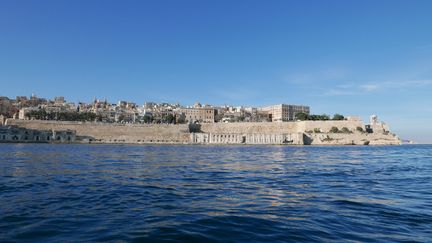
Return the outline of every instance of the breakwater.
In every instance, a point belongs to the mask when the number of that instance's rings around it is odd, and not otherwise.
[[[76,132],[76,137],[78,142],[101,143],[167,143],[190,144],[280,144],[303,145],[380,145],[401,144],[400,139],[382,126],[373,126],[369,132],[362,132],[357,130],[359,127],[363,129],[365,125],[359,121],[311,121],[252,123],[217,123],[169,125],[165,124],[112,124],[102,123],[26,120],[6,119],[6,125],[12,125],[29,129],[44,130],[72,130]],[[330,130],[335,127],[339,130],[345,129],[346,133],[335,133]]]

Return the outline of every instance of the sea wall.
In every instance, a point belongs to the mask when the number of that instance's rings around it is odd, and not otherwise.
[[[304,144],[307,145],[400,145],[401,141],[395,134],[387,133],[389,134],[377,133],[366,133],[355,132],[346,134],[336,133],[304,133]]]
[[[189,134],[188,125],[164,125],[160,124],[156,125],[126,124],[110,124],[104,123],[82,122],[56,121],[24,120],[7,119],[6,124],[9,125],[14,125],[28,129],[49,130],[75,130],[77,138],[85,142],[114,143],[189,143],[190,138]]]
[[[76,140],[76,135],[74,130],[49,130],[31,129],[15,126],[6,126],[0,125],[0,143],[74,143]]]
[[[362,127],[364,130],[364,124],[360,121],[350,121],[342,120],[340,121],[308,121],[286,122],[261,122],[239,123],[207,123],[196,125],[196,129],[202,132],[207,133],[211,133],[220,134],[228,132],[234,134],[268,134],[291,133],[301,133],[313,130],[318,129],[325,133],[329,132],[332,127],[337,127],[339,130],[345,127],[351,131],[355,131],[357,127]]]
[[[214,123],[173,125],[159,124],[115,124],[84,122],[70,122],[6,119],[6,125],[14,125],[28,129],[47,130],[75,130],[78,141],[102,143],[158,143],[223,144],[273,144],[312,145],[335,145],[352,144],[357,145],[368,144],[372,145],[401,144],[400,139],[395,135],[387,131],[377,129],[372,133],[365,133],[357,131],[357,127],[365,128],[361,121],[317,121],[242,123]],[[338,129],[347,128],[350,133],[330,133],[331,127],[337,127]]]
[[[361,127],[363,129],[365,128],[364,124],[360,121],[349,121],[345,120],[335,121],[330,120],[328,121],[304,121],[296,122],[297,124],[297,131],[300,132],[304,132],[313,131],[314,129],[318,129],[323,133],[329,133],[332,127],[336,127],[340,130],[344,127],[353,132],[356,131],[357,127]]]
[[[191,143],[204,144],[281,144],[300,145],[304,145],[303,137],[304,139],[303,133],[247,133],[243,134],[235,133],[230,133],[191,133]]]

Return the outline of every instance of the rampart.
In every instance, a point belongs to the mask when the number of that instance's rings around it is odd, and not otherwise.
[[[286,122],[261,122],[239,123],[207,123],[194,125],[199,132],[219,134],[218,133],[248,134],[268,134],[291,133],[302,133],[316,129],[320,129],[321,132],[325,133],[329,132],[332,127],[336,127],[340,130],[344,127],[348,128],[351,131],[355,131],[358,126],[364,128],[364,124],[359,121],[349,121],[344,120],[340,121],[308,121]]]
[[[358,132],[357,128],[365,128],[364,124],[359,121],[308,121],[286,122],[228,123],[183,124],[179,125],[153,124],[115,124],[84,122],[72,122],[6,119],[6,124],[32,129],[45,130],[76,130],[77,141],[103,143],[147,143],[218,144],[258,144],[327,145],[338,145],[351,144],[355,145],[378,144],[400,144],[400,139],[395,135],[383,130],[377,130],[372,133]],[[345,128],[349,132],[343,133],[331,133],[332,126],[341,130]]]
[[[188,143],[190,139],[188,125],[166,125],[158,124],[154,125],[128,124],[113,124],[103,123],[83,122],[61,121],[20,120],[14,119],[6,119],[6,125],[14,125],[30,129],[47,130],[75,130],[77,138],[85,142],[104,143]]]

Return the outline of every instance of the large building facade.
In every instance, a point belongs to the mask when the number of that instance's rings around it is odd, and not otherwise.
[[[260,111],[263,111],[268,113],[271,120],[273,122],[294,121],[296,116],[296,114],[301,113],[310,114],[310,107],[308,106],[294,105],[281,104],[277,104],[279,105],[276,105],[260,108]]]
[[[180,109],[180,112],[184,114],[185,118],[185,121],[190,122],[198,122],[211,123],[215,122],[215,109],[210,107],[200,107],[198,108],[186,108]]]

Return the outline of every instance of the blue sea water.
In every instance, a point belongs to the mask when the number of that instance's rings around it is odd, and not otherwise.
[[[292,241],[311,242],[432,242],[432,145],[384,146],[299,147],[281,146],[173,146],[13,144],[1,144],[0,149],[0,242],[131,242],[150,241],[241,242],[245,241],[280,242]]]

